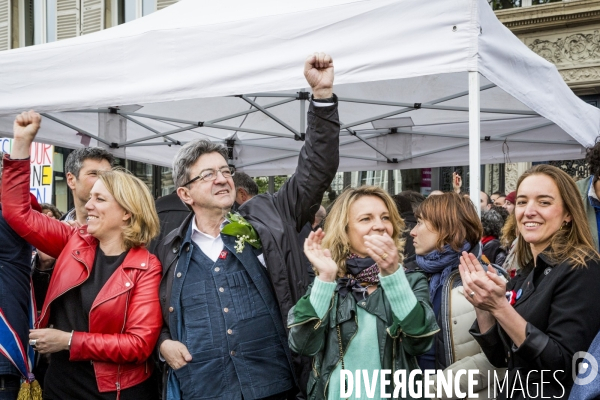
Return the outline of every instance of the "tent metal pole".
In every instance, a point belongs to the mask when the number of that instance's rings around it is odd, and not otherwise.
[[[272,97],[274,98],[279,97],[283,97],[296,99],[298,95],[296,94],[298,93],[276,93],[261,92],[257,93],[247,93],[242,96],[255,97]]]
[[[257,134],[262,135],[278,137],[289,138],[294,138],[294,136],[288,134],[272,132],[265,131],[245,128],[239,127],[234,127],[222,125],[212,124],[206,123],[202,126],[212,128],[227,130],[244,132]]]
[[[453,145],[416,154],[409,157],[401,158],[397,161],[405,161],[411,159],[417,158],[444,151],[453,150],[459,148],[468,146],[470,142],[464,142],[457,144]],[[549,125],[553,125],[553,122],[546,122],[546,123],[527,128],[521,129],[503,134],[498,136],[497,138],[507,137],[512,135],[521,133],[536,129],[542,128]]]
[[[253,113],[260,111],[254,108],[249,109],[251,110],[244,111],[237,113],[233,114],[207,121],[205,121],[205,124],[209,123],[212,124],[226,120],[235,118],[241,116],[247,115]],[[291,102],[295,101],[295,99],[288,99],[282,100],[277,102],[268,104],[261,107],[266,109],[285,104]]]
[[[360,99],[348,98],[343,97],[338,99],[338,101],[367,104],[390,106],[407,107],[414,110],[423,108],[424,109],[428,109],[452,111],[469,111],[469,107],[452,106],[436,105],[424,103],[410,103],[396,102],[380,101]],[[525,115],[540,115],[535,112],[530,110],[517,110],[505,109],[485,108],[481,108],[479,112],[488,113],[506,114]]]
[[[78,128],[73,125],[66,122],[49,114],[45,113],[41,113],[41,115],[58,123],[65,126],[70,128],[78,132],[96,140],[108,146],[111,146],[111,143],[104,139],[90,133],[82,129]]]
[[[469,136],[453,134],[435,133],[419,131],[413,131],[397,129],[397,133],[413,134],[415,135],[426,136],[441,137],[461,139],[468,139]],[[542,140],[520,139],[510,139],[509,142],[527,143],[536,144],[547,144],[568,145],[580,146],[582,145],[575,141],[571,143],[563,141],[548,141]],[[481,138],[480,136],[480,141],[503,142],[506,140],[506,137],[499,137]],[[363,131],[360,133],[370,133],[374,131]]]
[[[154,142],[150,143],[141,143],[131,144],[126,147],[137,147],[156,146],[161,146],[165,145],[170,147],[175,144],[176,145],[183,145],[188,142],[184,142],[174,143],[168,142]]]
[[[201,126],[200,122],[198,121],[185,120],[181,119],[165,117],[158,116],[140,113],[134,112],[129,112],[117,110],[118,114],[122,115],[126,115],[145,118],[162,121],[167,121],[185,124],[193,124],[197,127]]]
[[[118,143],[118,147],[124,147],[128,146],[132,144],[141,142],[157,138],[158,137],[165,137],[165,136],[197,128],[197,125],[188,125],[190,126],[180,128],[162,133],[153,136],[149,136],[124,142],[120,143]]]
[[[388,117],[405,113],[416,110],[415,108],[409,107],[394,111],[374,117],[365,119],[360,121],[353,122],[345,125],[340,128],[344,129],[347,127],[351,127],[371,122]],[[433,105],[451,100],[462,97],[468,94],[468,91],[464,91],[452,95],[441,98],[425,103],[427,105]],[[496,87],[496,84],[488,84],[480,88],[481,91]]]
[[[291,132],[299,139],[301,139],[301,136],[299,132],[276,116],[254,101],[253,101],[244,95],[242,95],[241,98],[248,103],[269,117],[273,120],[278,123]]]
[[[102,108],[100,109],[86,109],[74,110],[64,111],[62,112],[71,113],[110,113],[111,111],[107,108]]]
[[[122,117],[146,129],[158,135],[160,134],[160,132],[149,126],[140,122],[135,119],[131,117],[126,115],[122,115]],[[179,142],[167,136],[163,137],[168,140],[172,143],[175,144],[179,144]]]
[[[252,147],[266,149],[270,149],[275,150],[292,152],[297,155],[301,152],[295,149],[285,148],[274,146],[266,146],[253,144],[249,144],[245,142],[240,141],[235,143],[247,147]],[[382,161],[378,159],[373,157],[368,157],[352,155],[342,154],[340,152],[340,157],[357,159],[371,161]]]
[[[480,155],[481,151],[480,146],[480,92],[479,88],[480,76],[478,71],[471,71],[468,73],[469,79],[469,148],[470,200],[474,203],[479,217],[481,217],[480,196],[480,177],[481,173],[480,164]]]
[[[576,142],[568,143],[570,142],[554,141],[533,140],[525,139],[511,139],[507,141],[509,142],[536,144],[546,144],[567,145],[578,146],[583,148],[583,147],[580,143]],[[504,142],[505,140],[506,139],[498,138],[492,138],[488,141],[500,142]]]
[[[364,139],[361,137],[354,131],[349,128],[345,128],[345,129],[358,139],[371,148],[377,153],[381,155],[390,163],[397,163],[397,159],[392,159],[379,150],[374,146],[369,143]],[[342,125],[341,121],[340,122]]]

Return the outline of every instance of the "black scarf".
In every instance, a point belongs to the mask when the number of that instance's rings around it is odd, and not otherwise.
[[[346,277],[338,278],[337,289],[342,298],[346,297],[351,292],[357,302],[366,299],[368,296],[367,287],[379,282],[379,269],[375,261],[371,257],[361,258],[355,255],[351,255],[346,262],[346,269],[347,273]]]

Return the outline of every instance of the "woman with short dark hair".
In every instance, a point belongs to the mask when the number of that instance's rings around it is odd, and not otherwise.
[[[478,255],[481,251],[480,241],[482,233],[482,226],[474,206],[471,200],[456,193],[452,192],[426,198],[416,211],[417,225],[411,232],[416,252],[415,260],[405,263],[407,270],[419,270],[425,272],[429,279],[429,292],[440,331],[436,335],[435,345],[418,359],[422,369],[451,370],[455,373],[462,369],[475,369],[480,372],[476,378],[480,383],[476,390],[480,397],[485,397],[487,382],[487,372],[494,369],[474,341],[467,333],[475,316],[475,311],[465,298],[458,268],[462,251],[470,251]],[[460,387],[465,392],[467,387]]]

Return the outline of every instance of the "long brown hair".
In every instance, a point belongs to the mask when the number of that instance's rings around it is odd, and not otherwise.
[[[461,251],[466,240],[471,245],[471,249],[475,247],[482,237],[483,231],[482,225],[477,213],[474,205],[471,200],[458,194],[453,192],[449,192],[434,196],[430,196],[420,204],[414,215],[419,219],[427,221],[439,236],[436,245],[437,250],[440,252],[447,243],[455,251]]]
[[[545,175],[551,178],[557,187],[567,213],[571,215],[572,219],[571,223],[564,225],[552,235],[548,248],[542,253],[549,257],[555,264],[567,261],[574,267],[586,266],[588,259],[596,259],[600,257],[591,239],[591,233],[582,202],[577,186],[571,177],[563,171],[553,166],[541,164],[531,168],[519,177],[517,185],[517,197],[522,183],[526,178],[535,175]],[[533,258],[530,246],[524,239],[523,235],[519,235],[516,250],[519,265],[526,266]]]
[[[509,248],[514,241],[517,237],[517,227],[515,213],[513,212],[508,216],[502,229],[501,240],[502,245],[506,248]]]
[[[325,236],[322,243],[323,247],[330,250],[333,259],[338,266],[338,276],[343,277],[346,273],[346,260],[350,253],[350,244],[347,231],[349,219],[349,212],[352,205],[355,201],[363,197],[368,196],[376,197],[382,200],[385,204],[388,210],[391,223],[393,227],[393,231],[391,236],[398,250],[399,258],[399,262],[403,261],[404,240],[399,237],[405,227],[405,223],[399,214],[394,201],[389,194],[379,187],[371,186],[362,186],[357,188],[350,188],[344,191],[336,200],[327,217],[324,228],[325,232]]]

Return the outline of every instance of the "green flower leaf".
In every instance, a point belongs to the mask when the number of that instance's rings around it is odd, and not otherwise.
[[[224,226],[221,230],[223,234],[236,237],[236,252],[241,253],[245,247],[245,243],[248,243],[255,248],[258,249],[262,247],[260,240],[256,231],[242,216],[237,213],[229,213],[227,217],[230,222]]]

